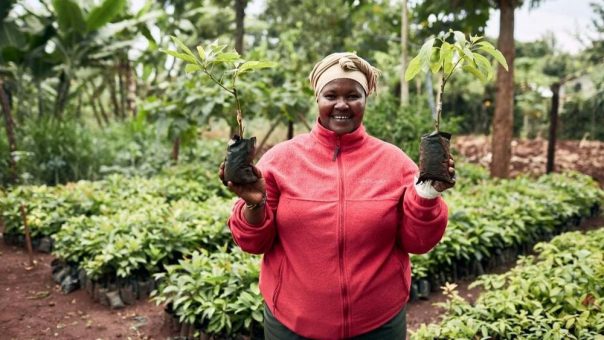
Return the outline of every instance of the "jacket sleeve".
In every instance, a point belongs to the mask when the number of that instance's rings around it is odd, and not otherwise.
[[[440,197],[429,199],[423,198],[418,195],[413,184],[413,175],[408,174],[402,200],[401,207],[402,212],[399,227],[399,240],[403,250],[408,253],[419,254],[428,253],[443,237],[448,220],[448,208],[444,200]]]
[[[243,210],[245,203],[242,199],[238,199],[235,203],[228,221],[228,225],[234,241],[243,251],[255,254],[261,254],[266,252],[272,247],[276,234],[275,216],[279,197],[279,192],[269,168],[267,169],[266,163],[261,160],[257,166],[261,170],[266,182],[267,199],[266,203],[264,219],[262,223],[255,225],[249,223],[245,218],[243,214]]]

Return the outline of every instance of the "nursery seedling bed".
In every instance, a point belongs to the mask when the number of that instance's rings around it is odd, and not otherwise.
[[[436,323],[440,320],[440,316],[446,311],[441,308],[433,305],[436,303],[445,302],[448,298],[440,291],[430,293],[429,299],[425,300],[420,299],[410,302],[407,306],[407,327],[408,331],[414,331],[422,324]],[[481,287],[475,287],[471,289],[468,287],[474,280],[469,278],[465,278],[456,282],[458,294],[471,303],[475,303],[481,292]],[[577,227],[571,230],[587,231],[601,228],[604,224],[604,211],[598,215],[585,220]],[[515,266],[515,262],[509,263],[492,269],[487,271],[488,274],[500,274],[508,271]]]
[[[27,260],[25,249],[7,245],[1,240],[0,245],[0,316],[0,327],[3,339],[42,338],[114,339],[131,337],[133,339],[162,339],[178,335],[165,327],[165,313],[162,307],[145,300],[139,300],[133,305],[121,310],[112,310],[107,307],[93,301],[83,289],[66,295],[61,292],[50,276],[52,256],[44,253],[35,253],[36,269],[27,272],[23,267]],[[409,304],[407,308],[409,330],[415,330],[420,324],[438,321],[443,311],[432,304],[446,300],[441,292],[431,293],[429,300],[418,300]],[[467,289],[472,280],[465,279],[457,282],[459,294],[473,301],[480,295],[480,289]],[[601,215],[584,221],[578,229],[587,230],[604,225],[604,216]],[[495,269],[495,273],[504,272],[514,265],[513,264]]]

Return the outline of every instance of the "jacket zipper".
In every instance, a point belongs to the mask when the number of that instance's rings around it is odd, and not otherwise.
[[[345,204],[344,195],[344,190],[343,169],[341,157],[337,157],[340,152],[340,138],[338,138],[334,152],[334,162],[337,158],[339,187],[339,215],[338,236],[339,234],[338,245],[341,289],[341,293],[343,301],[343,338],[349,338],[349,325],[348,321],[349,317],[348,290],[346,279],[344,256],[345,245],[344,240],[344,202]]]

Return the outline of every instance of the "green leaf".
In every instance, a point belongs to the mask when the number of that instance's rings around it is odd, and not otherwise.
[[[119,14],[121,13],[124,8],[126,4],[126,0],[105,0],[98,6],[93,8],[86,19],[86,24],[88,31],[96,30],[105,25],[115,18]]]
[[[86,23],[85,23],[82,11],[78,4],[72,0],[53,0],[52,3],[57,15],[57,21],[61,30],[65,32],[75,32],[82,33],[86,31]]]
[[[465,64],[462,68],[463,70],[468,72],[472,74],[479,79],[484,82],[486,81],[486,78],[484,74],[480,72],[477,68],[472,65],[468,64]]]
[[[421,70],[422,69],[423,69],[429,65],[431,56],[432,56],[432,50],[435,40],[435,38],[430,38],[423,44],[418,55],[420,59]]]
[[[203,70],[204,69],[200,66],[196,64],[187,64],[185,67],[185,72],[187,73],[191,73]]]
[[[177,46],[179,48],[183,51],[188,55],[194,58],[195,58],[195,56],[191,50],[179,39],[174,36],[170,36],[172,40]]]
[[[442,61],[443,65],[443,69],[444,73],[448,75],[449,74],[451,73],[453,69],[453,65],[454,49],[452,45],[446,42],[443,42],[443,43],[440,50],[440,57]]]
[[[161,52],[165,53],[174,57],[178,59],[180,59],[190,63],[196,63],[196,59],[193,57],[187,54],[181,53],[175,51],[163,49],[160,49]]]
[[[507,63],[505,59],[505,58],[501,52],[493,47],[493,45],[486,41],[482,41],[478,43],[479,47],[479,49],[486,52],[495,58],[498,63],[502,65],[507,72],[508,70],[509,72]]]
[[[461,46],[465,45],[466,41],[466,38],[464,33],[460,31],[453,31],[455,41],[461,45]]]
[[[206,54],[204,48],[200,45],[199,44],[196,48],[200,59],[202,61],[204,61],[206,57]]]
[[[493,71],[492,66],[488,59],[480,54],[476,53],[473,53],[474,57],[474,59],[481,73],[486,74],[487,81],[491,79],[493,75]]]
[[[215,60],[214,58],[214,62],[233,63],[239,60],[240,60],[240,55],[236,52],[226,52],[224,53],[219,53],[217,54]]]
[[[243,72],[255,70],[265,68],[271,68],[276,66],[277,64],[276,62],[268,61],[248,61],[239,66],[238,73],[243,73]]]
[[[439,49],[433,48],[432,53],[430,60],[430,69],[433,74],[435,74],[439,71],[442,66],[442,61],[441,56]]]
[[[414,57],[409,64],[405,73],[405,80],[408,81],[412,79],[418,74],[421,69],[420,57],[418,56]]]

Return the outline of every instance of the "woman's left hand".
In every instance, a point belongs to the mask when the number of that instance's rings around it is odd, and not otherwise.
[[[433,181],[432,185],[437,192],[442,192],[450,188],[454,187],[456,181],[455,174],[455,164],[453,158],[449,158],[449,172],[451,176],[453,183],[449,183],[440,181]]]

